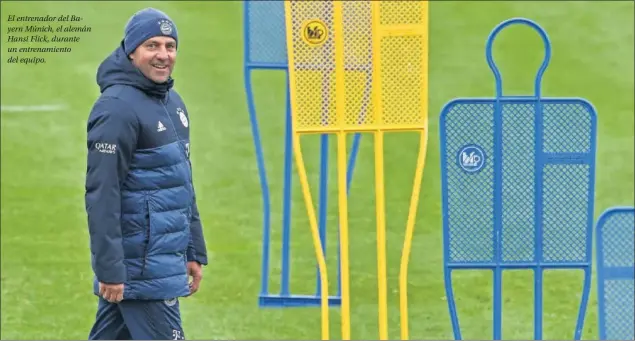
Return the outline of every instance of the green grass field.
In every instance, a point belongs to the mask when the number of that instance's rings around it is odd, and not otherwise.
[[[316,339],[320,338],[319,308],[264,310],[258,308],[262,217],[260,188],[244,90],[242,68],[243,49],[242,2],[2,2],[2,87],[2,106],[65,105],[58,111],[2,111],[2,206],[1,217],[2,275],[2,339],[81,339],[87,337],[95,312],[84,205],[85,125],[88,113],[99,92],[94,79],[97,66],[120,41],[126,21],[134,11],[152,5],[167,12],[178,23],[180,50],[174,78],[191,114],[192,153],[196,190],[211,258],[199,294],[182,301],[185,334],[188,339]],[[430,138],[409,274],[410,339],[452,339],[442,273],[442,247],[438,129],[438,116],[442,106],[454,97],[494,96],[494,80],[484,58],[484,42],[495,24],[517,15],[533,19],[546,29],[552,41],[553,55],[544,80],[544,96],[580,96],[593,102],[599,115],[596,196],[596,215],[612,205],[632,205],[634,189],[633,2],[445,2],[432,2],[430,16]],[[350,195],[352,334],[353,339],[378,338],[377,311],[373,151],[370,138],[363,139]],[[386,169],[389,269],[390,338],[399,338],[398,271],[417,149],[416,136],[388,136]],[[92,27],[92,32],[79,34],[81,41],[72,45],[73,52],[47,55],[45,65],[7,64],[7,19],[9,15],[47,15],[75,14]],[[256,72],[254,85],[272,193],[273,226],[280,227],[282,195],[284,76],[276,72]],[[531,92],[535,73],[543,57],[542,41],[528,27],[512,27],[501,34],[495,45],[495,57],[503,75],[505,94]],[[583,277],[579,272],[546,273],[544,339],[572,339]],[[458,305],[464,339],[491,339],[491,275],[486,272],[463,273],[456,281]],[[506,273],[504,280],[504,339],[532,339],[533,282],[527,273]],[[293,291],[313,294],[315,285],[314,252],[301,193],[295,180],[293,208]],[[318,138],[304,138],[303,149],[309,164],[314,196],[317,191]],[[593,285],[583,336],[584,340],[597,338],[595,285]],[[330,236],[337,227],[335,153],[331,154]],[[339,310],[332,310],[332,338],[340,338]],[[274,247],[279,246],[280,231],[274,231]],[[329,256],[335,252],[334,238],[329,243]]]

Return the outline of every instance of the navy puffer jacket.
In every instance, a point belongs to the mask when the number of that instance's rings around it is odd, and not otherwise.
[[[97,79],[101,94],[91,110],[87,125],[87,167],[85,201],[88,219],[92,264],[95,275],[94,292],[98,295],[98,282],[113,283],[124,283],[124,299],[168,299],[190,295],[186,267],[187,261],[197,261],[203,265],[207,264],[206,248],[201,226],[192,179],[190,159],[189,117],[185,104],[173,88],[173,79],[164,84],[157,84],[148,79],[131,63],[120,46],[98,68]]]

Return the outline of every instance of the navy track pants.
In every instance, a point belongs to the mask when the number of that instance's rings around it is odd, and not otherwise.
[[[186,340],[182,327],[179,303],[179,299],[167,300],[155,300],[151,301],[143,300],[126,300],[116,304],[99,297],[98,305],[95,322],[90,332],[89,340]]]

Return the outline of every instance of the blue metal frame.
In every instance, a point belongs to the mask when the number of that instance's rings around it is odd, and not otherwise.
[[[501,296],[502,278],[502,271],[506,269],[530,269],[534,271],[535,304],[534,309],[534,339],[542,339],[543,291],[542,277],[544,269],[582,269],[584,273],[584,286],[574,336],[575,341],[580,339],[589,298],[591,279],[593,222],[597,117],[595,109],[589,101],[579,98],[547,98],[541,96],[541,80],[551,58],[551,44],[545,31],[533,21],[523,18],[512,18],[501,23],[490,33],[486,45],[486,60],[495,77],[496,93],[495,98],[458,98],[449,102],[444,106],[440,115],[440,134],[443,218],[444,275],[446,294],[453,332],[455,339],[462,339],[453,291],[452,278],[452,271],[460,269],[473,269],[492,270],[494,279],[493,318],[493,339],[502,340],[502,300]],[[448,178],[446,166],[448,162],[446,142],[446,115],[458,104],[492,104],[494,108],[494,141],[493,170],[494,184],[493,191],[494,223],[493,230],[494,262],[452,262],[450,256]],[[534,200],[535,204],[534,219],[534,262],[506,262],[502,260],[502,214],[503,210],[502,189],[502,128],[503,124],[502,105],[511,103],[518,104],[524,103],[534,105],[536,114],[534,120],[535,129]],[[586,229],[586,257],[588,261],[575,263],[571,262],[544,262],[542,248],[543,234],[541,220],[543,213],[542,193],[543,169],[546,164],[568,164],[586,164],[590,166]],[[500,73],[492,57],[492,45],[497,35],[505,28],[515,24],[524,24],[536,30],[541,37],[545,46],[545,56],[534,80],[534,94],[529,96],[504,96],[502,90],[502,82]],[[543,129],[542,108],[544,104],[582,104],[591,114],[591,147],[589,153],[543,153]]]
[[[244,0],[243,5],[244,63],[244,82],[250,121],[262,194],[263,210],[263,222],[261,276],[261,287],[259,295],[259,306],[267,307],[320,306],[320,279],[319,270],[316,265],[317,274],[315,295],[306,295],[292,294],[290,286],[290,266],[291,214],[292,147],[292,124],[288,77],[289,77],[288,62],[285,57],[284,62],[265,62],[254,60],[250,54],[250,20],[249,13],[253,4],[264,5],[262,1],[250,1]],[[284,150],[283,201],[282,236],[282,256],[281,289],[279,294],[272,294],[269,289],[269,274],[271,231],[271,224],[270,191],[264,162],[265,158],[263,150],[254,100],[251,73],[255,70],[265,70],[284,71],[287,77]],[[322,134],[320,141],[320,171],[318,225],[324,251],[326,254],[326,237],[328,173],[329,140],[327,134]],[[361,134],[355,134],[348,166],[347,179],[347,191],[350,186],[360,143]],[[338,267],[338,290],[337,294],[329,298],[329,304],[339,306],[341,294],[339,272]],[[284,9],[282,1],[278,1],[280,8],[283,12],[276,17],[275,13],[267,17],[268,20],[284,20]],[[282,34],[277,40],[267,43],[285,44],[280,47],[286,49],[286,35]]]
[[[626,214],[635,217],[635,207],[619,206],[606,209],[598,219],[596,227],[596,258],[598,314],[599,340],[613,340],[617,339],[628,340],[633,340],[635,337],[633,329],[630,335],[609,335],[606,327],[608,318],[620,318],[620,316],[607,316],[605,308],[607,304],[605,296],[605,281],[610,280],[626,280],[635,281],[635,270],[633,266],[609,267],[604,266],[605,247],[612,246],[604,244],[605,231],[604,230],[609,219],[616,215]],[[633,239],[635,225],[626,226],[631,230],[621,230],[617,233],[623,238],[628,238]],[[632,301],[628,302],[623,296],[624,302],[612,302],[613,307],[617,304],[621,304],[632,307],[635,303]],[[632,323],[633,323],[632,317],[625,317]],[[635,252],[634,249],[629,251]]]

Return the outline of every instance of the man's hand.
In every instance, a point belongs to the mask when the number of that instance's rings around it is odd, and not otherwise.
[[[195,261],[191,261],[186,264],[188,265],[187,266],[188,276],[192,276],[192,280],[189,285],[190,289],[190,294],[193,294],[197,292],[199,288],[200,282],[202,279],[202,265]]]
[[[118,303],[123,300],[124,284],[108,284],[99,282],[99,295],[109,302],[114,303]]]

